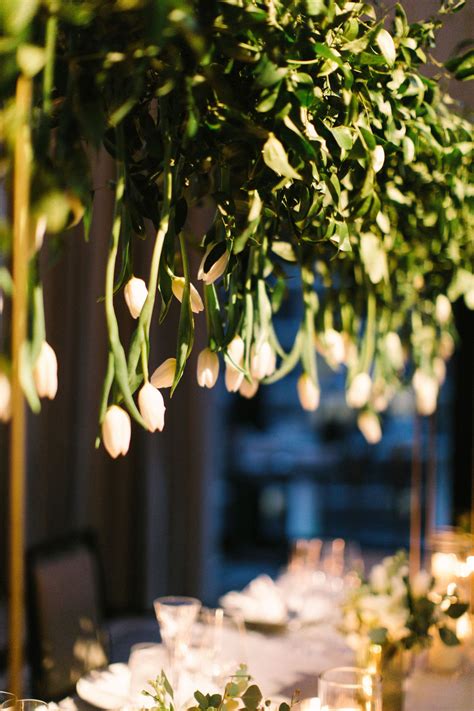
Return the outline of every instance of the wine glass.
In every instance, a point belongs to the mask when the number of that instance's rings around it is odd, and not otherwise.
[[[0,709],[14,709],[16,702],[16,696],[10,692],[0,691]]]
[[[168,596],[159,598],[154,601],[155,612],[160,628],[160,633],[168,654],[170,682],[176,687],[178,682],[177,667],[178,662],[183,660],[188,648],[193,625],[201,607],[201,602],[196,598],[180,596]]]
[[[382,711],[381,678],[367,669],[354,667],[338,667],[323,672],[319,678],[319,695],[321,711]]]

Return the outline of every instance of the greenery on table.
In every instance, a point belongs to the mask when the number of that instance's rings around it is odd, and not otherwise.
[[[88,240],[95,190],[90,173],[91,152],[103,144],[116,161],[115,207],[104,287],[110,350],[99,416],[103,425],[111,405],[117,405],[145,428],[162,429],[135,401],[135,394],[149,379],[150,332],[165,319],[171,302],[179,293],[181,308],[170,386],[172,394],[182,376],[193,346],[196,275],[190,272],[189,253],[202,254],[201,272],[210,353],[224,356],[229,386],[251,396],[260,382],[271,383],[300,365],[299,395],[304,408],[315,409],[319,403],[318,357],[334,368],[347,367],[347,403],[360,410],[359,424],[370,441],[378,440],[378,418],[399,386],[413,378],[421,414],[432,412],[455,337],[450,303],[461,297],[474,307],[473,242],[472,127],[441,88],[445,67],[431,80],[422,73],[444,14],[460,9],[464,2],[444,1],[437,16],[410,25],[400,4],[388,19],[371,4],[341,0],[81,0],[3,0],[0,10],[0,108],[1,182],[11,191],[14,141],[25,115],[17,100],[20,80],[32,87],[32,103],[25,120],[31,132],[31,194],[28,207],[31,238],[29,342],[22,356],[22,383],[33,411],[40,410],[35,369],[45,336],[39,256],[45,230],[51,243],[62,248],[61,232],[82,220]],[[134,275],[146,279],[147,292],[128,351],[121,341],[114,303]],[[283,350],[272,322],[296,273],[301,276],[302,320],[289,353]],[[2,215],[0,227],[0,290],[11,296],[12,282],[7,266],[12,244],[12,224]],[[142,238],[155,240],[148,275],[134,274],[134,254]],[[461,80],[472,76],[472,51],[446,65]],[[9,347],[6,341],[0,370],[8,375]],[[113,456],[127,451],[129,441],[117,443]],[[213,360],[212,375],[201,383],[214,384],[218,362]]]
[[[358,652],[362,651],[371,643],[390,649],[394,652],[398,649],[424,648],[431,644],[433,634],[437,633],[444,644],[451,646],[460,644],[451,622],[462,616],[468,610],[468,605],[461,601],[455,589],[442,595],[434,591],[434,579],[427,571],[421,570],[410,580],[408,573],[407,557],[403,550],[393,556],[385,558],[382,563],[374,566],[368,580],[361,580],[361,585],[349,593],[343,605],[343,618],[341,628],[350,646]]]
[[[252,683],[245,665],[241,665],[235,674],[229,679],[222,694],[205,694],[199,691],[194,692],[195,705],[189,707],[187,711],[263,711],[271,705],[271,700],[265,700],[258,686]],[[152,691],[145,690],[141,693],[155,700],[156,706],[151,707],[163,711],[174,711],[174,692],[165,674],[162,670],[155,681],[149,681]],[[289,704],[285,702],[279,704],[278,711],[290,711],[296,697],[294,697]]]

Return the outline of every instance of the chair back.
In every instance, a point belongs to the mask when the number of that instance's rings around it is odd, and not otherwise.
[[[36,698],[58,699],[72,692],[79,677],[89,670],[105,666],[108,662],[107,644],[102,627],[102,579],[96,544],[93,534],[81,533],[53,543],[43,544],[31,549],[27,554],[28,614],[29,647],[33,692]]]

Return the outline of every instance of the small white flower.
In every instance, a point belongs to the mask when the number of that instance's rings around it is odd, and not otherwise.
[[[346,394],[346,401],[348,406],[352,408],[361,408],[368,403],[372,386],[372,381],[368,373],[359,372],[352,380]]]
[[[219,359],[217,354],[208,348],[205,348],[199,353],[197,361],[197,379],[199,386],[210,388],[214,387],[219,374]]]
[[[393,368],[398,371],[403,369],[404,365],[404,356],[403,347],[398,333],[394,332],[388,332],[385,337],[385,348],[388,359]]]
[[[158,389],[171,387],[174,381],[176,369],[176,359],[171,357],[167,359],[155,370],[150,379],[151,385]]]
[[[102,435],[104,446],[106,450],[112,458],[116,458],[120,455],[124,455],[128,452],[131,436],[131,422],[128,413],[117,405],[112,405],[107,411],[102,426]]]
[[[275,371],[276,365],[276,358],[274,350],[268,341],[265,341],[258,346],[252,346],[251,355],[250,371],[253,378],[260,380],[267,376],[271,375]]]
[[[198,272],[198,279],[203,281],[207,284],[211,284],[213,283],[224,274],[228,264],[230,256],[227,250],[224,242],[219,242],[209,246],[202,259]]]
[[[164,427],[165,407],[163,397],[160,391],[149,382],[144,384],[139,393],[138,398],[139,410],[150,432],[154,432],[157,430],[162,431]]]
[[[451,320],[452,310],[451,303],[447,296],[440,294],[437,297],[435,305],[435,315],[437,320],[441,326],[445,325]]]
[[[416,405],[419,414],[426,416],[433,414],[436,409],[439,387],[438,382],[435,377],[418,368],[415,372],[412,382],[415,391]]]
[[[245,348],[245,344],[241,337],[237,335],[232,340],[227,347],[227,353],[232,362],[226,362],[225,382],[226,388],[229,392],[237,392],[241,385],[245,374],[235,366],[243,367],[243,363]]]
[[[383,148],[381,145],[377,145],[374,150],[372,154],[372,166],[376,174],[378,172],[382,169],[384,163],[385,157],[385,153]]]
[[[10,419],[11,415],[11,386],[10,381],[6,374],[0,372],[0,422],[6,422]]]
[[[297,390],[300,403],[303,409],[307,411],[314,411],[318,408],[320,400],[320,391],[309,375],[306,373],[302,373],[297,382]]]
[[[45,341],[41,344],[41,348],[33,369],[33,376],[37,393],[40,398],[46,397],[53,400],[56,395],[58,387],[58,375],[57,373],[58,367],[56,355],[52,347]]]
[[[240,386],[239,391],[240,395],[248,399],[253,398],[257,392],[259,387],[259,382],[255,379],[251,382],[244,378]]]
[[[432,575],[425,570],[419,570],[415,575],[411,583],[411,590],[414,597],[418,598],[426,596],[431,588],[432,582]]]
[[[204,310],[204,305],[200,295],[196,288],[193,284],[190,284],[190,296],[191,308],[194,313],[198,313]],[[173,277],[172,284],[172,290],[175,297],[181,302],[182,302],[185,285],[185,281],[184,277]]]
[[[144,280],[133,276],[127,283],[124,288],[124,297],[131,315],[135,320],[139,317],[148,295],[147,287]]]
[[[369,444],[376,444],[382,439],[382,432],[379,419],[375,414],[369,411],[364,411],[359,414],[357,421],[359,429]]]

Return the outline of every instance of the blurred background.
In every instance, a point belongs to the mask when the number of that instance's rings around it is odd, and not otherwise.
[[[116,462],[94,447],[100,387],[106,364],[106,335],[101,295],[112,205],[108,190],[103,188],[112,166],[105,154],[101,155],[95,177],[96,205],[92,244],[85,243],[80,228],[65,235],[43,260],[48,338],[58,355],[60,390],[54,402],[45,402],[40,417],[29,417],[27,546],[33,546],[88,528],[96,532],[105,573],[107,610],[150,613],[153,598],[168,593],[195,595],[212,605],[224,591],[242,587],[259,572],[275,573],[285,564],[292,541],[298,538],[346,538],[350,555],[371,560],[408,545],[414,402],[409,390],[397,397],[383,418],[384,436],[380,444],[370,447],[357,429],[353,413],[344,404],[343,374],[321,369],[321,406],[315,414],[302,411],[296,396],[296,374],[260,391],[251,402],[227,393],[221,380],[213,391],[198,389],[195,376],[196,358],[203,340],[204,319],[198,320],[195,349],[181,386],[167,406],[165,431],[155,436],[136,430],[128,457]],[[425,476],[436,473],[436,525],[461,523],[470,510],[473,468],[474,408],[474,315],[460,303],[455,314],[459,337],[458,350],[450,362],[436,417],[422,422],[421,465]],[[6,600],[8,430],[2,426],[0,438],[0,654],[6,649]],[[448,18],[435,56],[446,60],[468,37],[474,26],[474,5],[469,3],[462,13]],[[289,297],[279,317],[279,332],[284,348],[291,342],[298,320],[297,277],[289,282]],[[177,312],[171,312],[153,347],[152,360],[157,365],[173,354],[165,331],[176,329]],[[459,83],[449,88],[463,111],[473,110],[472,86]],[[404,2],[410,19],[427,16],[438,2]],[[150,244],[139,242],[135,260],[138,277],[148,272]],[[9,329],[8,313],[0,317],[0,330]],[[121,319],[125,338],[130,319]]]

